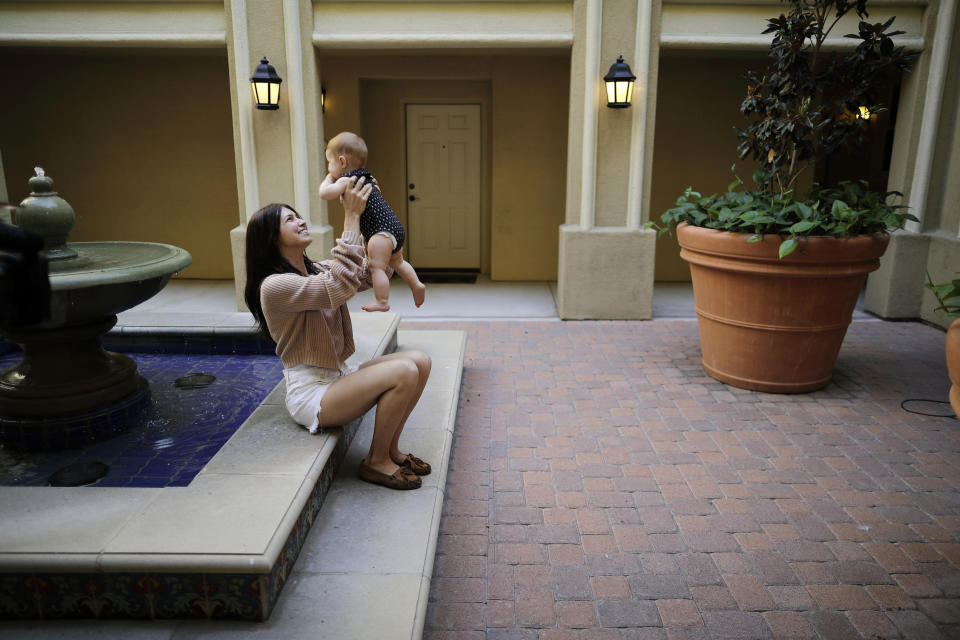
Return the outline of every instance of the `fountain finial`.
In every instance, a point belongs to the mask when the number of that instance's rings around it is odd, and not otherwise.
[[[29,196],[23,200],[14,214],[14,223],[18,226],[35,232],[43,237],[44,241],[43,255],[49,260],[58,260],[76,257],[77,253],[66,245],[67,237],[75,223],[75,213],[68,203],[57,195],[52,178],[46,175],[42,167],[37,166],[34,170],[35,174],[28,182],[31,192]]]

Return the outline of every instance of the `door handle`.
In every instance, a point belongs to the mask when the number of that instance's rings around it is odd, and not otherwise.
[[[408,199],[411,201],[411,202],[416,200],[417,199],[416,196],[412,195],[410,195]]]

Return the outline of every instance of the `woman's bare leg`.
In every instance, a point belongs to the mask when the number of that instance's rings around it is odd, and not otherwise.
[[[324,394],[319,415],[322,424],[342,424],[361,416],[375,405],[377,406],[373,437],[366,460],[367,465],[386,475],[392,475],[399,467],[392,459],[391,453],[405,421],[422,390],[418,367],[412,359],[386,357],[368,362],[359,370],[335,381]]]
[[[385,236],[378,234],[371,237],[367,245],[367,256],[370,269],[375,302],[361,307],[366,311],[390,311],[389,296],[390,290],[388,277],[385,271],[390,262],[393,249],[393,241]]]
[[[421,397],[430,373],[432,364],[429,355],[420,350],[408,350],[384,355],[373,359],[361,365],[360,370],[379,363],[400,360],[406,360],[412,362],[417,368],[418,379],[414,391],[411,395],[409,404],[401,417],[390,445],[390,457],[394,462],[403,461],[406,455],[399,450],[398,442],[407,419]]]

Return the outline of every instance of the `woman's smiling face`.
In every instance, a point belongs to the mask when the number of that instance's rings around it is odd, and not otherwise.
[[[312,242],[306,223],[298,214],[288,208],[284,207],[280,213],[280,223],[279,244],[281,249],[286,247],[304,249]]]

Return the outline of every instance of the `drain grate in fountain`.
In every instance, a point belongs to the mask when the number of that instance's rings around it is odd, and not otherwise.
[[[206,387],[216,380],[216,377],[212,375],[203,373],[194,373],[176,379],[174,383],[178,388],[187,389],[194,389]]]

